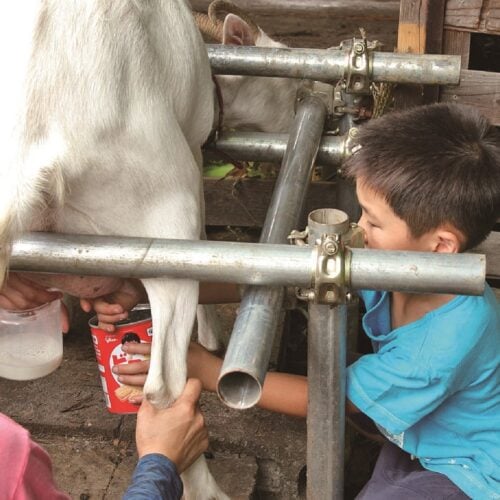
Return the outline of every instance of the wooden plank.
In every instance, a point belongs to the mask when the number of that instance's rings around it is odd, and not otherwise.
[[[314,0],[314,3],[309,0],[233,0],[233,2],[248,11],[261,10],[278,10],[297,11],[301,12],[306,11],[325,11],[332,12],[334,11],[346,13],[355,12],[361,12],[368,16],[373,15],[393,15],[397,16],[399,12],[399,1],[389,0]],[[206,11],[212,0],[190,0],[193,9],[200,11]]]
[[[325,48],[336,46],[343,40],[359,35],[359,27],[366,28],[368,40],[377,40],[383,44],[383,50],[391,51],[395,48],[399,10],[399,2],[382,0],[352,1],[322,0],[311,6],[311,0],[237,0],[234,2],[244,8],[261,28],[271,37],[291,47],[316,48]],[[205,12],[211,0],[191,0],[192,7],[196,10]]]
[[[465,70],[461,72],[460,86],[451,87],[443,87],[441,91],[441,101],[455,102],[474,106],[482,113],[492,121],[495,125],[500,126],[500,73],[496,73],[470,70]]]
[[[485,241],[473,250],[474,253],[481,253],[486,255],[486,268],[487,276],[497,279],[500,278],[500,232],[492,232]]]
[[[448,27],[475,29],[479,28],[481,12],[483,4],[483,0],[448,0],[446,6],[444,22],[447,28]]]
[[[204,186],[206,209],[206,225],[211,226],[227,226],[262,227],[273,191],[275,180],[247,179],[237,183],[231,179],[219,180],[204,178]],[[336,206],[336,186],[334,182],[322,182],[314,182],[310,185],[303,216],[298,229],[303,229],[307,223],[307,214],[315,209]]]
[[[470,32],[445,29],[443,39],[443,54],[456,55],[461,55],[461,68],[465,71],[469,66],[470,45],[471,37]]]
[[[479,30],[487,32],[500,32],[500,0],[485,0],[484,3],[480,23]]]
[[[443,27],[445,0],[402,0],[400,10],[397,51],[402,53],[429,54],[439,54],[442,50]],[[438,101],[439,95],[439,87],[415,85],[413,86],[397,86],[395,93],[395,108],[405,108]]]
[[[500,34],[500,0],[448,0],[446,8],[444,21],[446,28],[463,29],[478,32]]]

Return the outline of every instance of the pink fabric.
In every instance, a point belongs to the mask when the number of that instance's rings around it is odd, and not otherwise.
[[[31,440],[29,432],[11,419],[0,413],[0,498],[8,500],[58,500],[71,498],[56,488],[53,478],[51,461],[47,453],[37,444]]]

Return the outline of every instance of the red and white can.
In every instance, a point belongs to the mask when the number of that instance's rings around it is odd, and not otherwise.
[[[125,385],[119,382],[116,375],[111,371],[114,366],[145,360],[145,356],[135,354],[131,355],[122,351],[123,343],[130,342],[151,343],[153,334],[150,308],[148,304],[140,304],[129,312],[129,318],[115,324],[115,331],[111,333],[97,327],[98,321],[96,316],[90,319],[89,323],[103,390],[108,411],[112,413],[125,414],[136,413],[139,407],[129,402],[128,398],[139,388]]]

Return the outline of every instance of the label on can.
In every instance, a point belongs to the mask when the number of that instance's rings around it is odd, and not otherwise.
[[[90,319],[89,323],[99,371],[107,408],[109,412],[123,414],[136,413],[140,407],[129,402],[128,397],[141,392],[140,388],[123,384],[118,381],[117,375],[112,372],[113,366],[138,362],[144,360],[146,356],[134,354],[126,354],[121,347],[127,342],[151,343],[153,333],[151,316],[149,305],[140,304],[130,311],[127,319],[115,324],[115,331],[110,333],[97,327],[98,321],[96,316]]]

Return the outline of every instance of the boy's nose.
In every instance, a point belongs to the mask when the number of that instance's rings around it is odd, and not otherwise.
[[[363,230],[365,230],[364,217],[364,215],[362,214],[359,219],[357,223],[359,227],[360,226]]]

